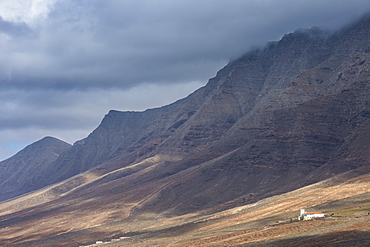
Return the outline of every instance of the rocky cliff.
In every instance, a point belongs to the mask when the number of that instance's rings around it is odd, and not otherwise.
[[[368,88],[370,84],[370,19],[368,15],[356,23],[333,34],[329,34],[318,29],[300,30],[284,36],[280,41],[269,43],[265,48],[251,51],[231,62],[218,72],[206,85],[187,97],[170,105],[141,112],[128,112],[110,111],[104,118],[99,127],[86,138],[76,143],[36,176],[40,186],[45,186],[88,171],[99,178],[73,191],[73,196],[87,201],[99,196],[126,203],[139,203],[129,211],[133,214],[147,211],[161,213],[180,214],[201,209],[212,208],[227,203],[244,203],[287,191],[351,170],[358,169],[367,173],[370,154],[369,120],[370,116],[370,97]]]

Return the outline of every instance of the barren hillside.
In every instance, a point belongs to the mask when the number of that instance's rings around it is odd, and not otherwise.
[[[95,130],[87,137],[66,148],[43,165],[39,161],[23,170],[29,175],[10,180],[9,185],[26,184],[28,191],[20,190],[16,193],[34,192],[0,203],[0,244],[10,246],[81,246],[101,241],[122,238],[106,245],[159,246],[178,246],[282,245],[293,243],[306,247],[314,239],[318,245],[338,246],[368,241],[369,219],[366,214],[369,210],[370,114],[370,16],[366,16],[356,23],[331,35],[316,28],[301,30],[286,35],[279,41],[270,43],[261,49],[251,51],[232,61],[204,86],[187,97],[167,106],[140,112],[128,112],[110,111]],[[309,222],[294,222],[300,208],[320,210],[335,216]],[[27,164],[22,155],[13,158],[23,164]],[[33,158],[41,152],[35,149]]]
[[[268,198],[252,203],[225,210],[216,208],[175,217],[168,217],[163,214],[148,213],[136,216],[127,217],[118,204],[112,205],[106,202],[102,206],[97,197],[95,201],[76,202],[61,200],[56,203],[49,203],[25,210],[15,211],[11,214],[7,213],[1,216],[0,233],[2,237],[0,244],[8,246],[86,246],[101,241],[106,242],[97,246],[232,246],[236,245],[255,246],[284,246],[288,243],[292,246],[365,246],[360,244],[370,243],[370,215],[370,186],[369,181],[370,175],[360,175],[356,172],[349,172],[321,182],[290,192]],[[308,221],[296,221],[297,217],[301,208],[323,211],[329,217]],[[348,241],[354,245],[340,245]]]

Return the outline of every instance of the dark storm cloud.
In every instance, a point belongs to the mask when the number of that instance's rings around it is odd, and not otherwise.
[[[18,0],[28,4],[30,14],[22,17],[28,10],[19,5],[22,15],[11,18],[14,13],[10,12],[0,19],[0,122],[0,158],[6,156],[9,144],[20,143],[28,144],[48,134],[71,142],[84,137],[95,128],[103,117],[110,109],[125,110],[141,110],[166,104],[186,95],[202,85],[232,58],[238,57],[251,48],[262,46],[268,42],[278,40],[286,33],[296,29],[317,26],[327,29],[336,29],[370,11],[370,1],[366,0],[222,0],[178,0],[140,0]],[[3,0],[0,4],[0,17],[4,2],[16,3],[12,0]]]
[[[65,0],[56,3],[45,22],[35,27],[36,37],[11,40],[15,43],[10,51],[6,52],[10,58],[10,63],[4,66],[7,73],[3,74],[2,87],[52,88],[63,89],[101,87],[114,87],[129,88],[140,83],[176,83],[195,80],[205,80],[212,76],[212,72],[232,57],[238,56],[253,46],[259,46],[270,40],[276,40],[283,34],[299,27],[309,27],[313,25],[323,25],[330,28],[339,26],[363,12],[363,7],[356,7],[356,2],[368,8],[370,4],[365,1],[342,1],[338,0],[316,1],[225,1],[210,0],[198,1],[118,1],[102,0],[79,1]]]
[[[4,21],[2,17],[0,15],[0,33],[1,33],[18,38],[20,36],[27,35],[31,33],[31,31],[28,26],[24,23],[15,23],[7,21]]]

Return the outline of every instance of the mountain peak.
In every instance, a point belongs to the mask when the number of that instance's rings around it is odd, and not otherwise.
[[[0,162],[0,200],[2,200],[34,190],[38,186],[33,182],[36,177],[40,176],[50,163],[54,162],[61,154],[71,148],[71,145],[56,138],[47,136],[29,145],[13,156],[4,161]],[[53,175],[49,174],[47,175],[51,176]]]
[[[63,217],[54,217],[59,226],[55,235],[75,229],[82,234],[86,234],[85,229],[103,229],[106,236],[114,235],[105,231],[105,227],[113,224],[130,224],[139,220],[137,225],[125,229],[138,229],[143,218],[155,216],[155,222],[160,217],[203,214],[246,204],[255,205],[265,198],[294,190],[341,174],[347,178],[369,173],[370,166],[370,124],[370,49],[369,44],[370,26],[367,18],[351,26],[330,35],[316,28],[296,31],[269,45],[264,49],[252,51],[231,62],[218,72],[206,85],[187,97],[170,105],[140,112],[109,111],[100,124],[89,136],[70,147],[51,137],[47,137],[29,146],[7,161],[0,163],[0,186],[3,198],[9,197],[22,193],[48,185],[55,184],[52,189],[60,198],[39,206],[36,211],[24,210],[13,226],[20,242],[26,239],[18,229],[19,225],[30,219],[29,215],[48,217],[51,210],[57,216],[73,215],[76,211],[85,224],[74,228]],[[55,144],[63,146],[58,152],[49,152]],[[39,226],[48,232],[47,225],[32,223]],[[51,222],[44,218],[40,218],[40,222]]]
[[[45,137],[37,141],[30,145],[42,144],[57,145],[59,144],[64,145],[70,145],[70,144],[57,138],[50,136],[45,136]]]

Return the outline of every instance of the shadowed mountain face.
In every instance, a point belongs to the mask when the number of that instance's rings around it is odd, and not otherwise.
[[[252,51],[231,62],[217,73],[206,85],[187,97],[170,105],[141,112],[128,112],[110,111],[104,118],[99,127],[86,138],[75,143],[72,148],[68,148],[54,161],[43,167],[43,172],[29,173],[35,184],[31,183],[34,190],[88,171],[100,178],[85,185],[78,179],[78,189],[73,191],[71,196],[82,196],[80,200],[89,200],[97,196],[138,204],[129,211],[131,215],[147,212],[179,214],[215,207],[227,202],[231,205],[248,202],[301,187],[349,170],[368,166],[370,154],[370,70],[370,21],[368,17],[351,26],[330,36],[317,29],[301,30],[285,35],[280,41],[268,44],[264,49]],[[19,190],[17,195],[27,191]],[[16,156],[11,159],[22,159]]]
[[[0,162],[0,201],[26,193],[40,187],[39,181],[35,179],[40,176],[47,165],[53,162],[58,158],[60,154],[71,148],[71,145],[52,137],[46,137],[28,146],[9,159]]]
[[[128,112],[110,111],[95,130],[86,138],[77,142],[73,146],[49,137],[29,146],[11,158],[0,163],[0,201],[38,189],[40,190],[0,204],[0,235],[4,237],[0,245],[19,246],[78,246],[95,243],[97,236],[107,238],[139,235],[143,238],[161,233],[167,240],[188,228],[190,236],[201,236],[190,231],[198,228],[207,232],[204,243],[210,243],[205,216],[217,226],[231,224],[214,237],[215,244],[221,235],[229,239],[230,227],[241,227],[247,221],[255,227],[266,221],[275,221],[276,215],[324,204],[340,205],[346,197],[351,205],[357,195],[361,207],[368,209],[370,157],[370,15],[353,25],[330,35],[317,29],[301,30],[285,35],[280,41],[268,44],[265,48],[252,51],[231,62],[204,86],[185,98],[170,105],[141,112]],[[355,231],[365,226],[368,231],[368,218],[358,218],[358,227],[350,230],[346,224],[341,226],[347,241],[352,233],[358,235],[355,239],[369,238]],[[284,223],[274,237],[281,237],[286,227],[294,237],[298,223],[291,228]],[[274,227],[269,230],[258,228],[258,234],[265,230],[261,240],[275,232]],[[321,225],[319,221],[305,224],[313,229]],[[134,237],[126,242],[136,241],[140,247],[145,241]],[[321,240],[336,238],[335,234],[324,236]],[[290,240],[294,242],[307,241],[305,237]],[[226,214],[231,219],[220,223]],[[237,214],[245,209],[244,218]],[[326,221],[330,226],[337,221]],[[190,223],[176,228],[182,222]],[[166,235],[165,227],[172,235]],[[293,212],[288,217],[296,217]],[[328,228],[329,234],[334,228]]]

